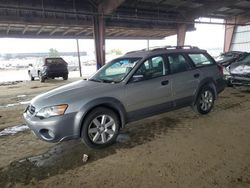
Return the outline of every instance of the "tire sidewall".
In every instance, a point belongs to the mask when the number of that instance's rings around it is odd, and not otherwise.
[[[30,81],[34,81],[34,77],[32,76],[31,72],[28,72],[30,79]]]
[[[43,77],[41,72],[39,72],[38,76],[39,74],[39,78],[40,82],[45,82],[45,78]]]
[[[97,108],[91,111],[84,120],[82,127],[81,136],[82,141],[84,142],[87,147],[94,149],[101,149],[111,145],[115,142],[118,135],[120,126],[120,122],[117,114],[113,111],[107,108],[99,107],[101,108]],[[93,119],[97,117],[97,116],[104,115],[104,114],[107,115],[111,116],[114,120],[116,125],[116,129],[114,135],[111,140],[104,144],[97,144],[91,141],[88,134],[88,129],[89,125]]]
[[[199,112],[201,114],[208,114],[213,108],[215,99],[215,95],[214,91],[211,87],[207,86],[206,86],[204,87],[203,87],[199,93],[196,103],[196,108],[197,112]],[[212,93],[213,99],[211,107],[207,110],[206,111],[202,110],[200,105],[201,97],[201,95],[206,91],[210,91]]]

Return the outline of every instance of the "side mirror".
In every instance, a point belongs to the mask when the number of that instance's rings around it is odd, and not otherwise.
[[[130,81],[131,82],[137,82],[143,80],[144,76],[142,75],[133,75]]]

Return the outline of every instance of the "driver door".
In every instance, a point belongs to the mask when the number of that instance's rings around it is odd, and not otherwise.
[[[169,69],[163,56],[155,56],[150,58],[143,62],[131,78],[127,85],[125,90],[126,100],[126,108],[128,112],[129,119],[132,120],[137,119],[159,113],[160,112],[165,111],[173,106],[172,105],[171,80],[169,74]]]

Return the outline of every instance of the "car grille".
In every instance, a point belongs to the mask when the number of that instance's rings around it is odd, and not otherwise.
[[[29,105],[27,110],[32,116],[35,112],[35,107],[31,105]]]

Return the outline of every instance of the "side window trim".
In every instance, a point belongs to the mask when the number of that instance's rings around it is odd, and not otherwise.
[[[197,69],[210,66],[216,65],[216,63],[214,59],[207,53],[203,52],[187,52],[186,55],[192,65],[193,68],[196,69]],[[211,63],[212,61],[212,64],[205,65],[203,66],[197,67],[189,55],[190,54],[201,54],[205,56]]]
[[[136,82],[131,82],[131,80],[138,70],[144,63],[150,59],[154,58],[155,57],[161,57],[163,61],[163,64],[164,70],[162,71],[166,73],[160,76],[155,77],[148,79],[144,79],[140,81],[135,81],[137,82],[146,81],[154,79],[161,77],[163,77],[170,74],[169,67],[168,63],[167,62],[166,54],[160,54],[158,55],[153,55],[148,57],[143,60],[142,61],[140,64],[133,73],[129,79],[127,83],[127,84],[130,83],[134,83]],[[168,72],[165,71],[168,70]]]

